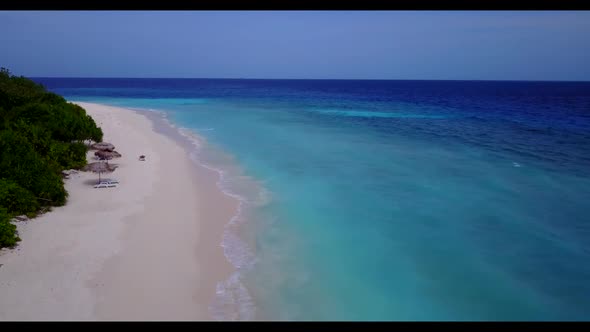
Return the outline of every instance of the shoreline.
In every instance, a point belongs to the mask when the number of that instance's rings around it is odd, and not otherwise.
[[[218,174],[191,161],[186,147],[157,128],[156,120],[135,110],[98,104],[74,101],[92,116],[105,133],[104,141],[111,142],[123,156],[110,162],[119,166],[114,173],[103,176],[120,180],[119,188],[95,189],[89,184],[97,180],[97,174],[81,172],[64,181],[69,197],[66,205],[26,222],[16,223],[22,240],[16,248],[0,251],[0,320],[213,320],[209,307],[215,299],[217,283],[226,279],[235,270],[225,256],[221,244],[224,227],[237,212],[239,202],[221,191],[216,185]],[[137,161],[140,154],[146,155],[146,162]],[[86,157],[93,162],[91,149]]]
[[[154,131],[172,139],[185,148],[195,166],[212,174],[208,179],[215,179],[215,185],[219,191],[237,203],[236,209],[231,217],[224,225],[222,240],[217,244],[222,246],[225,258],[232,266],[232,273],[227,277],[217,281],[215,301],[210,304],[210,313],[215,320],[257,320],[261,311],[256,307],[252,292],[244,286],[242,276],[253,267],[255,259],[253,250],[255,243],[253,238],[246,239],[239,235],[241,225],[250,219],[243,214],[258,204],[263,204],[268,196],[266,190],[250,177],[244,174],[243,169],[237,165],[231,156],[217,147],[211,148],[209,142],[193,130],[178,125],[170,121],[166,112],[162,110],[134,108],[129,109],[150,119],[154,125]],[[236,176],[241,187],[237,192],[233,187],[236,183]],[[210,160],[211,156],[206,157],[212,150],[215,155],[215,161]],[[220,165],[220,156],[224,161]],[[248,189],[244,192],[244,183]]]

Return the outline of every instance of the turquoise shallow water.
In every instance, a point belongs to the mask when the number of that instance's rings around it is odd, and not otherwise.
[[[46,79],[43,84],[73,100],[100,102],[118,106],[165,111],[171,122],[204,136],[209,144],[194,151],[196,160],[222,172],[221,189],[243,200],[241,215],[230,223],[224,243],[227,255],[239,272],[230,280],[220,282],[220,299],[211,307],[220,320],[239,312],[240,319],[339,320],[582,320],[590,319],[590,217],[586,209],[590,194],[590,84],[523,82],[334,81],[146,80]]]

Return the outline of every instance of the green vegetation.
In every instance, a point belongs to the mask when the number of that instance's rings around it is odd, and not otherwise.
[[[15,182],[8,180],[0,179],[0,202],[2,202],[3,208],[15,215],[20,215],[25,214],[30,217],[36,216],[34,212],[40,208],[40,205],[33,193],[21,187]]]
[[[0,247],[11,247],[16,245],[17,241],[20,241],[16,233],[16,226],[10,223],[10,216],[4,208],[0,208]]]
[[[87,146],[83,142],[87,140],[98,142],[102,141],[103,134],[94,121],[80,106],[67,102],[63,97],[47,91],[44,87],[26,78],[13,76],[3,67],[0,71],[0,247],[15,245],[19,240],[16,234],[16,227],[9,222],[12,217],[23,214],[34,216],[42,207],[57,206],[65,204],[67,197],[61,174],[64,169],[78,169],[85,166]]]

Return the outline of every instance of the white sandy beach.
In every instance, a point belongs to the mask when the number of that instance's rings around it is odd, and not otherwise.
[[[186,150],[172,139],[153,131],[153,123],[146,117],[131,110],[88,103],[77,103],[87,110],[104,132],[104,141],[113,143],[122,156],[110,162],[119,165],[116,171],[103,177],[114,178],[121,182],[117,188],[94,189],[91,184],[99,178],[97,174],[81,172],[65,181],[69,197],[67,204],[30,221],[18,223],[18,231],[22,240],[15,249],[2,249],[0,255],[0,320],[211,320],[208,309],[214,297],[216,281],[225,279],[232,269],[224,256],[220,244],[223,227],[235,212],[237,202],[222,193],[215,185],[217,175],[213,171],[197,167],[190,161]],[[138,161],[138,155],[146,155],[146,162]],[[91,163],[94,151],[89,151],[88,158]]]

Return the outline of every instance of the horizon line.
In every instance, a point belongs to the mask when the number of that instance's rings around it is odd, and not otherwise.
[[[86,77],[80,76],[23,76],[31,78],[46,78],[83,79],[184,79],[189,80],[193,79],[198,80],[308,80],[351,81],[357,80],[372,81],[471,81],[494,82],[578,82],[582,83],[586,82],[590,82],[590,80],[553,80],[545,79],[541,80],[521,79],[409,79],[397,78],[393,79],[377,78],[239,78],[199,77],[112,77],[90,76]]]

